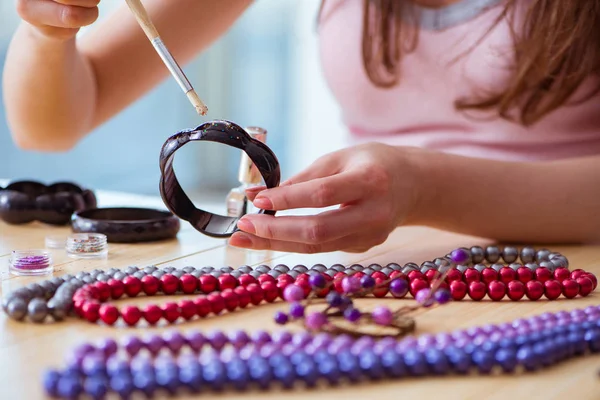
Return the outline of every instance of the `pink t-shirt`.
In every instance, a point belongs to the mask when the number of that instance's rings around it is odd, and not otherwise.
[[[453,62],[456,57],[474,44],[491,26],[502,10],[502,4],[495,5],[477,16],[442,31],[420,30],[417,49],[402,59],[400,84],[390,89],[377,88],[369,80],[363,68],[361,47],[362,38],[363,0],[327,0],[319,26],[322,68],[329,86],[341,106],[344,121],[348,128],[352,142],[377,141],[393,145],[414,146],[469,156],[512,161],[546,160],[600,154],[600,95],[580,104],[564,106],[545,117],[531,128],[488,114],[456,111],[454,101],[470,94],[502,85],[508,76],[513,54],[508,22],[504,21],[497,25],[473,51]],[[585,85],[574,95],[574,99],[589,91],[590,85]]]

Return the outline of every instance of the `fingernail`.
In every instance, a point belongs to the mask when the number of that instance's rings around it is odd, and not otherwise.
[[[264,186],[258,186],[256,187],[251,187],[246,189],[246,192],[250,192],[254,193],[255,192],[259,192],[264,190],[267,188]]]
[[[232,236],[230,240],[230,244],[237,247],[241,247],[248,248],[252,247],[252,241],[249,236],[243,233],[238,232],[233,235]]]
[[[256,232],[254,224],[249,220],[247,218],[243,218],[238,221],[237,226],[239,229],[243,231],[251,234],[255,234]]]
[[[252,202],[255,206],[264,210],[269,210],[273,208],[273,204],[272,203],[268,198],[264,197],[258,197]]]

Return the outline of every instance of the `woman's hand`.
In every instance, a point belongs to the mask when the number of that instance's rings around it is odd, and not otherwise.
[[[21,18],[27,22],[45,37],[60,40],[67,40],[73,38],[77,33],[81,27],[89,25],[96,21],[99,13],[98,6],[100,0],[17,0],[17,11]]]
[[[418,204],[420,183],[414,161],[418,158],[418,149],[393,147],[381,144],[368,144],[339,151],[325,156],[315,162],[310,168],[273,189],[258,188],[248,192],[248,196],[255,206],[268,210],[282,210],[304,208],[320,208],[339,205],[338,209],[328,210],[316,215],[296,216],[245,215],[237,224],[240,230],[231,237],[230,244],[239,247],[305,253],[327,252],[340,250],[350,252],[363,252],[384,242],[393,229],[408,220]]]

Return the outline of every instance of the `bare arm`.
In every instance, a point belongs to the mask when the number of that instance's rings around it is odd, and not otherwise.
[[[81,38],[46,35],[47,28],[42,24],[59,21],[61,27],[78,27],[86,25],[85,19],[90,18],[85,12],[64,13],[57,8],[43,17],[52,21],[42,21],[38,24],[22,23],[11,42],[4,73],[4,95],[8,119],[15,142],[22,148],[47,151],[59,151],[69,149],[94,128],[118,113],[168,76],[168,72],[128,9],[124,6]],[[144,3],[164,41],[181,64],[186,63],[208,46],[227,30],[250,4],[253,0],[229,0],[225,2],[208,0],[145,0]],[[46,5],[61,7],[81,3],[97,3],[97,0],[57,0],[53,2],[45,0]],[[22,0],[21,15],[40,11],[24,7],[32,1]],[[40,20],[38,14],[23,16],[28,20]],[[202,88],[195,88],[201,97]]]
[[[483,160],[450,155],[436,154],[432,157],[424,157],[419,166],[423,180],[421,200],[411,223],[428,225],[436,228],[509,242],[548,243],[587,243],[600,241],[600,156],[536,163],[517,163]]]

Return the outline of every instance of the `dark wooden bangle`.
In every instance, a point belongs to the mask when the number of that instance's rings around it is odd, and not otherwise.
[[[231,236],[237,229],[238,218],[214,214],[197,208],[183,190],[174,173],[173,164],[175,152],[187,143],[195,141],[207,141],[219,143],[240,149],[246,153],[258,169],[267,187],[270,188],[278,186],[280,182],[280,166],[275,154],[263,143],[252,138],[243,128],[232,122],[218,120],[205,123],[192,130],[187,130],[177,133],[169,138],[162,147],[160,158],[160,169],[161,173],[160,188],[161,197],[169,210],[182,219],[189,222],[196,230],[208,236],[223,238]],[[260,210],[259,213],[274,215],[276,211],[268,210]]]
[[[0,219],[9,224],[23,224],[37,221],[52,225],[64,225],[68,224],[74,212],[96,207],[97,202],[95,194],[91,191],[69,182],[58,182],[50,185],[46,185],[36,181],[23,181],[14,181],[4,188],[0,187]]]
[[[134,243],[155,241],[175,238],[180,228],[180,222],[178,218],[169,212],[159,210],[143,208],[114,207],[116,208],[98,208],[90,209],[73,214],[71,225],[74,232],[79,233],[101,233],[107,236],[107,242],[118,243]]]

